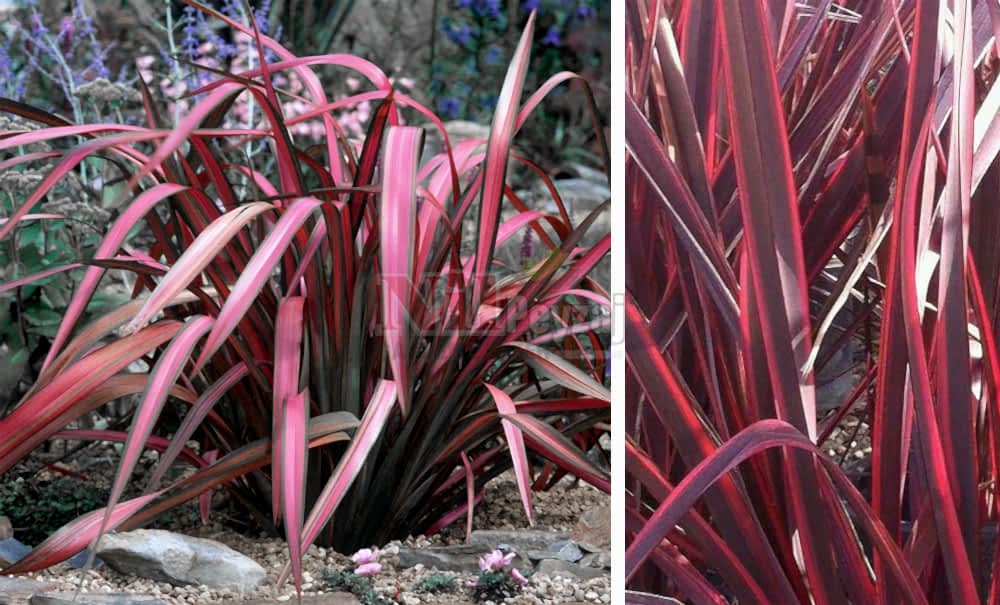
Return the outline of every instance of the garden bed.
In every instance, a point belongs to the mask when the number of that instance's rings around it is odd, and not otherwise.
[[[213,590],[196,586],[181,587],[118,573],[105,565],[85,573],[64,563],[45,571],[21,577],[57,585],[55,590],[74,591],[81,586],[84,593],[125,593],[133,595],[152,595],[171,605],[194,603],[277,603],[295,600],[295,587],[290,581],[276,591],[273,585],[288,557],[286,543],[276,538],[246,536],[224,528],[220,521],[201,526],[175,524],[170,529],[192,536],[212,539],[250,557],[267,570],[267,582],[255,592],[241,595],[225,590]],[[381,545],[382,571],[374,577],[377,592],[407,605],[474,602],[466,586],[477,574],[469,572],[447,572],[455,577],[456,591],[437,594],[420,592],[416,588],[421,581],[443,575],[440,571],[420,565],[403,568],[399,559],[400,549],[426,549],[459,544],[465,540],[462,525],[433,536],[421,536]],[[596,578],[584,579],[565,573],[534,573],[521,593],[504,602],[525,604],[610,603],[610,575],[604,569]],[[536,529],[572,532],[585,512],[610,505],[610,496],[588,486],[564,482],[551,491],[534,494]],[[528,528],[513,478],[505,474],[488,484],[485,502],[477,507],[473,528],[516,532]],[[329,589],[322,578],[328,569],[350,567],[350,557],[332,550],[312,546],[303,557],[304,598],[303,603],[356,603],[355,597]]]

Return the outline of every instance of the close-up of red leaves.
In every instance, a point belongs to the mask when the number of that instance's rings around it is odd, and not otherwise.
[[[440,118],[395,86],[380,68],[356,55],[336,54],[296,57],[277,41],[206,6],[185,3],[249,38],[263,64],[239,73],[212,72],[210,82],[186,95],[192,106],[173,128],[163,128],[158,97],[142,86],[146,124],[77,124],[27,104],[0,98],[0,110],[34,123],[32,129],[0,131],[2,170],[19,171],[44,161],[48,171],[0,225],[0,243],[13,242],[30,223],[47,218],[37,208],[60,180],[84,166],[116,171],[117,211],[93,257],[0,285],[0,291],[17,289],[64,270],[79,276],[33,386],[0,420],[0,474],[10,470],[52,439],[114,443],[119,452],[107,506],[67,524],[3,574],[19,574],[48,568],[92,544],[106,531],[139,527],[185,502],[197,503],[203,517],[212,514],[212,494],[226,490],[255,528],[285,537],[290,551],[286,571],[301,590],[302,554],[314,543],[348,552],[448,526],[471,527],[474,504],[482,501],[487,482],[512,469],[527,520],[532,521],[532,490],[548,489],[568,475],[609,492],[608,458],[599,444],[610,428],[610,392],[606,382],[608,321],[593,321],[594,310],[610,314],[610,296],[589,274],[609,253],[605,202],[580,219],[572,219],[549,174],[517,147],[517,133],[555,88],[590,111],[608,172],[602,122],[587,81],[562,71],[536,90],[526,89],[525,76],[533,48],[535,16],[529,17],[506,73],[488,138],[451,142]],[[129,274],[130,298],[116,309],[90,317],[86,310],[111,271]],[[353,102],[374,104],[365,137],[349,139],[330,113]],[[117,430],[83,427],[80,421],[102,406],[125,397],[136,403]],[[343,103],[327,99],[319,72],[359,78],[369,88]],[[537,172],[548,197],[529,208],[510,182],[513,170]],[[265,118],[259,127],[233,128],[223,120],[240,97],[251,97]],[[532,231],[540,249],[530,262],[511,264],[499,251]],[[325,135],[319,145],[295,140],[289,126],[307,118],[322,123]],[[277,74],[298,78],[305,90],[295,95],[275,84]],[[292,96],[308,106],[292,120],[282,114],[282,102]],[[150,450],[159,455],[149,476],[139,476],[140,462]],[[424,144],[427,131],[441,137],[442,152]],[[143,249],[130,242],[140,230],[153,242]],[[38,144],[51,151],[29,153]]]
[[[994,1],[918,0],[781,2],[769,0],[629,0],[625,6],[626,290],[623,318],[626,343],[626,603],[787,604],[1000,603],[1000,498],[1000,362],[996,328],[1000,311],[1000,129],[1000,11]]]

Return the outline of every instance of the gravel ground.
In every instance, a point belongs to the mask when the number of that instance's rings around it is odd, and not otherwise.
[[[241,595],[199,587],[176,587],[169,584],[123,575],[104,567],[84,573],[65,564],[26,577],[59,583],[61,590],[77,590],[82,579],[84,592],[121,592],[156,595],[171,605],[202,603],[230,603],[253,599],[295,600],[295,590],[291,582],[276,590],[273,585],[288,557],[284,542],[274,538],[251,538],[226,529],[218,523],[185,529],[185,534],[216,540],[254,559],[268,571],[268,583],[252,595]],[[375,578],[375,586],[380,593],[406,605],[429,604],[459,604],[474,603],[465,592],[438,594],[416,593],[413,586],[436,571],[418,566],[406,569],[398,569],[396,555],[400,545],[419,546],[462,543],[464,529],[454,528],[435,536],[419,536],[381,546],[383,571]],[[588,581],[560,575],[534,574],[521,594],[504,601],[513,604],[529,605],[573,603],[611,603],[609,575]],[[548,492],[535,494],[536,529],[571,530],[582,512],[592,507],[611,503],[609,496],[585,485],[577,486],[566,483]],[[474,529],[527,529],[527,521],[521,507],[515,483],[510,476],[501,476],[488,485],[484,504],[476,508]],[[319,595],[328,592],[322,580],[324,570],[349,564],[349,556],[313,546],[306,553],[303,561],[304,595]],[[456,574],[461,587],[474,578],[473,574]]]

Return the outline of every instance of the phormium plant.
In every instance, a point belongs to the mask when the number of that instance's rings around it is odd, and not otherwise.
[[[4,99],[1,108],[46,125],[40,130],[0,132],[5,170],[40,160],[17,150],[42,140],[53,144],[58,162],[0,229],[0,242],[31,223],[32,210],[81,160],[110,162],[126,181],[120,215],[104,236],[74,293],[35,386],[0,424],[0,472],[7,471],[50,437],[124,442],[108,505],[69,524],[4,573],[41,569],[73,554],[111,528],[136,527],[185,500],[227,488],[261,526],[280,526],[289,544],[291,569],[298,582],[302,551],[316,540],[345,551],[468,519],[488,480],[513,466],[529,520],[532,488],[546,488],[567,472],[606,490],[609,477],[584,457],[607,428],[610,395],[602,382],[606,355],[587,309],[608,303],[607,293],[586,275],[609,250],[608,234],[587,248],[580,241],[607,203],[574,226],[547,174],[537,171],[552,193],[556,214],[530,209],[504,181],[510,163],[537,168],[511,146],[515,135],[550,90],[579,77],[560,73],[521,103],[534,23],[529,20],[502,87],[489,141],[466,141],[421,161],[422,128],[405,125],[405,118],[426,120],[445,132],[436,115],[396,89],[376,66],[348,54],[295,57],[276,41],[212,9],[190,2],[191,6],[253,38],[259,68],[224,73],[191,94],[196,100],[179,125],[164,129],[155,100],[143,86],[147,125],[73,124],[29,106]],[[86,325],[78,325],[82,312],[108,270],[124,270],[136,276],[132,301]],[[140,395],[128,432],[73,429],[72,422],[109,400],[136,393]],[[497,267],[494,253],[527,228],[547,252],[529,267]],[[330,103],[312,66],[349,69],[373,88]],[[347,138],[330,112],[365,101],[377,102],[364,140]],[[121,496],[145,447],[163,452],[143,495],[123,502]],[[290,93],[273,86],[280,72],[294,73],[306,86],[301,98],[311,109],[292,118],[283,117],[280,101]],[[264,127],[221,127],[228,112],[242,95],[250,95],[268,118]],[[307,119],[321,121],[325,134],[320,145],[300,146],[288,130]],[[126,236],[143,221],[156,237],[149,251],[130,248]],[[167,434],[158,423],[165,405],[179,405],[184,420]],[[265,143],[272,162],[247,161],[246,143]],[[163,482],[174,464],[194,465],[193,474]],[[0,286],[3,291],[43,277],[35,274]],[[146,374],[126,371],[138,359],[149,364]],[[197,452],[185,447],[190,438],[200,442]],[[278,62],[260,61],[268,48]]]
[[[998,205],[1000,129],[997,40],[1000,14],[990,3],[934,0],[803,3],[630,0],[626,8],[627,292],[624,314],[627,354],[627,602],[658,603],[677,596],[694,603],[996,603],[1000,598],[997,479],[1000,474],[1000,359],[996,345],[1000,264]],[[864,420],[871,450],[848,441],[862,469],[848,476],[829,441],[849,415]],[[848,376],[849,389],[830,389],[835,375]]]

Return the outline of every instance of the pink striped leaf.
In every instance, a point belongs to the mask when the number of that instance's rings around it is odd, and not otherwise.
[[[301,594],[302,586],[302,537],[306,482],[307,458],[307,428],[308,422],[307,391],[288,396],[281,411],[279,432],[280,436],[280,449],[275,448],[277,459],[274,465],[281,482],[276,488],[282,492],[281,500],[285,531],[297,593]]]
[[[513,401],[507,393],[493,385],[485,384],[490,393],[501,416],[501,421],[510,452],[514,471],[522,503],[530,525],[534,525],[532,510],[531,487],[531,471],[526,452],[523,435],[519,427],[505,418],[509,415],[517,413],[517,409]]]
[[[610,478],[606,473],[593,466],[575,445],[561,433],[548,424],[528,414],[515,413],[506,415],[505,419],[516,425],[522,430],[527,443],[537,452],[560,467],[605,492],[610,492],[611,487]]]
[[[533,11],[526,24],[509,66],[497,103],[491,128],[484,169],[484,179],[480,199],[478,227],[478,242],[475,258],[471,307],[476,308],[482,299],[494,251],[510,149],[529,61],[531,45],[533,40],[536,15]]]
[[[267,237],[258,247],[253,256],[244,268],[220,311],[213,328],[209,335],[192,372],[195,373],[202,368],[228,337],[253,303],[255,298],[269,281],[272,271],[293,238],[314,210],[322,204],[320,200],[313,198],[301,198],[294,201],[284,212]]]
[[[300,296],[283,299],[279,305],[275,333],[274,366],[274,376],[272,402],[272,435],[274,451],[280,456],[287,444],[284,443],[285,431],[281,429],[284,421],[284,409],[290,399],[298,394],[300,376],[303,333],[303,311],[305,299]],[[276,523],[283,511],[282,498],[285,491],[285,484],[281,476],[284,467],[280,463],[273,466],[272,481],[272,514]]]
[[[368,404],[360,425],[351,442],[317,500],[304,525],[303,548],[307,547],[315,540],[323,526],[327,523],[360,471],[375,443],[381,435],[396,399],[397,387],[393,381],[380,380]]]
[[[129,334],[142,327],[176,295],[187,287],[246,224],[261,214],[272,209],[273,205],[263,202],[254,202],[239,207],[221,216],[203,230],[159,283],[135,318],[124,329]]]
[[[62,429],[63,425],[54,422],[117,373],[151,350],[159,346],[174,336],[183,324],[175,321],[162,321],[146,329],[130,336],[116,340],[100,348],[65,368],[47,384],[30,395],[9,414],[0,420],[0,434],[7,436],[0,443],[0,473],[5,472],[47,438]]]
[[[409,306],[412,298],[416,209],[416,176],[423,137],[423,129],[414,127],[390,127],[386,135],[385,148],[382,163],[382,191],[380,213],[380,259],[382,266],[382,301],[384,337],[389,360],[398,389],[398,397],[403,414],[408,414],[410,385],[408,361],[409,355]]]
[[[607,401],[611,400],[610,390],[597,382],[590,376],[563,358],[542,347],[524,342],[511,342],[502,346],[517,349],[536,372],[573,391],[584,395]]]
[[[129,430],[129,438],[125,444],[117,473],[111,489],[106,522],[110,522],[110,515],[120,498],[166,401],[170,388],[174,385],[191,356],[194,346],[211,327],[214,319],[207,316],[194,316],[174,338],[152,370],[144,393]],[[106,530],[102,525],[101,534]]]
[[[238,362],[211,386],[205,390],[191,408],[172,438],[169,446],[160,458],[149,480],[149,489],[155,488],[187,442],[212,408],[229,389],[249,374],[245,362]]]

